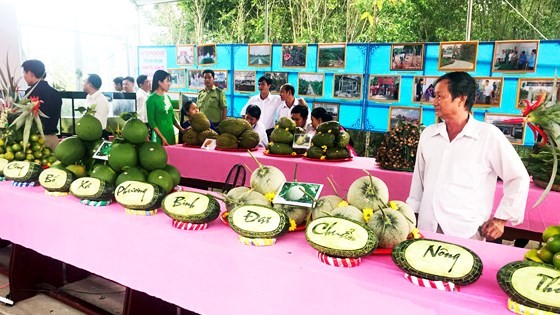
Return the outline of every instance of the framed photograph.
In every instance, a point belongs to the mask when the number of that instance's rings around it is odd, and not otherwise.
[[[475,71],[476,67],[478,41],[458,41],[454,42],[440,42],[438,70],[443,71]]]
[[[205,70],[193,69],[189,69],[188,72],[188,88],[191,89],[196,90],[200,90],[205,88],[204,82],[203,71]]]
[[[413,81],[412,102],[428,104],[432,103],[435,97],[435,81],[440,77],[436,76],[415,76]]]
[[[247,93],[252,93],[256,91],[256,71],[234,71],[234,91],[238,92]]]
[[[324,81],[324,74],[320,73],[298,73],[298,83],[297,94],[300,96],[320,97],[323,95]]]
[[[297,149],[308,149],[311,147],[311,143],[313,136],[314,135],[303,133],[295,133],[293,141],[292,148]]]
[[[486,112],[485,114],[484,121],[488,123],[492,124],[502,131],[502,132],[506,137],[512,144],[521,145],[523,144],[524,135],[525,127],[525,123],[522,115],[504,114],[495,114]]]
[[[306,64],[307,48],[307,44],[282,44],[282,67],[294,67],[305,68]]]
[[[361,99],[362,95],[362,74],[334,74],[333,81],[333,98],[352,99]]]
[[[424,43],[406,43],[404,44],[395,44],[391,45],[391,51],[390,70],[399,70],[414,71],[423,70],[424,64],[423,60],[424,56]]]
[[[499,77],[474,77],[477,84],[477,89],[474,107],[500,107],[503,83],[503,78]]]
[[[112,146],[112,142],[111,141],[103,140],[103,142],[99,146],[95,152],[92,157],[95,159],[103,160],[107,161],[108,160],[108,156],[110,152]]]
[[[371,100],[381,102],[391,101],[392,102],[398,102],[400,97],[400,88],[401,76],[370,75],[368,85],[368,99]]]
[[[389,124],[388,128],[389,130],[395,127],[399,121],[415,123],[416,124],[421,124],[422,108],[420,107],[408,107],[390,106],[390,115]]]
[[[278,191],[273,201],[274,205],[275,203],[282,204],[306,207],[313,207],[314,200],[318,198],[322,190],[323,186],[322,184],[309,183],[297,182],[285,182]]]
[[[170,81],[171,85],[170,88],[173,89],[181,89],[186,87],[186,72],[184,68],[177,68],[173,69],[167,69],[170,74]]]
[[[518,87],[516,107],[518,108],[522,108],[526,107],[525,100],[532,104],[544,93],[550,96],[553,92],[554,84],[554,79],[552,78],[548,79],[544,78],[532,79],[522,79],[520,78],[518,82]],[[560,95],[558,92],[560,92],[560,85],[557,85],[556,90],[556,95]]]
[[[492,69],[493,72],[535,72],[537,64],[539,41],[537,40],[520,40],[516,41],[496,41],[494,48],[493,66]]]
[[[194,65],[194,45],[177,45],[176,48],[177,65],[183,66],[187,66]]]
[[[281,86],[287,83],[288,83],[288,73],[286,72],[266,72],[265,71],[264,76],[269,78],[272,80],[272,84],[270,88],[270,92],[273,94],[279,94]]]
[[[197,55],[198,65],[212,65],[217,63],[217,55],[216,44],[205,44],[201,45],[197,45],[196,47],[197,51]]]
[[[271,65],[272,49],[272,44],[248,44],[248,66],[260,67],[269,66]]]
[[[325,108],[326,112],[331,115],[334,121],[339,121],[339,114],[340,104],[336,103],[318,102],[313,102],[312,105],[312,109],[314,109],[320,107]]]
[[[318,61],[317,68],[344,68],[346,60],[346,43],[334,43],[330,44],[318,44]]]
[[[215,76],[214,81],[214,85],[219,88],[225,91],[228,87],[228,71],[226,70],[214,70]]]

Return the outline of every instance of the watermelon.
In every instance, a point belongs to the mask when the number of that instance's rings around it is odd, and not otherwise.
[[[125,181],[117,186],[114,193],[116,201],[125,208],[133,210],[151,210],[159,208],[160,204],[166,192],[158,186],[150,183],[135,181]]]
[[[95,178],[89,177],[82,177],[73,181],[70,187],[70,193],[76,197],[81,199],[85,199],[95,201],[102,201],[111,200],[113,196],[114,187],[106,181]]]
[[[5,166],[3,170],[4,176],[7,180],[11,180],[15,182],[32,182],[37,180],[42,170],[42,168],[40,164],[35,163],[27,161],[14,161],[9,163]]]
[[[42,187],[46,190],[52,192],[68,192],[72,183],[76,177],[71,171],[65,169],[49,168],[50,169],[43,170],[39,176],[39,182]]]

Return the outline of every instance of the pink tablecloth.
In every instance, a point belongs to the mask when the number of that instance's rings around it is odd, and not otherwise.
[[[343,197],[352,182],[365,174],[363,170],[367,170],[373,175],[383,180],[389,188],[391,200],[406,200],[408,196],[412,179],[412,173],[378,169],[373,158],[356,157],[350,162],[322,162],[312,161],[300,158],[282,158],[266,156],[261,150],[253,153],[262,164],[277,166],[291,181],[296,163],[298,164],[297,180],[325,184],[322,195],[333,194],[333,190],[327,180],[327,175],[333,178],[337,185],[337,190]],[[169,163],[177,167],[182,177],[200,179],[215,182],[224,182],[230,169],[236,164],[247,164],[252,170],[258,166],[247,152],[240,152],[209,151],[177,145],[166,147],[169,157]],[[560,223],[560,192],[551,192],[546,200],[536,208],[531,208],[542,193],[543,189],[531,183],[524,222],[515,228],[529,231],[542,232],[547,226]],[[496,191],[494,208],[496,208],[503,195],[503,191],[501,181]],[[250,182],[247,178],[246,185]]]
[[[87,270],[130,287],[202,314],[457,314],[510,314],[506,307],[506,297],[495,280],[498,269],[510,261],[522,259],[525,250],[470,240],[460,240],[439,235],[435,237],[467,246],[479,255],[484,263],[483,275],[475,284],[462,288],[460,292],[452,293],[414,286],[403,278],[403,273],[392,262],[390,256],[368,256],[358,268],[343,269],[328,266],[319,262],[314,251],[306,242],[303,232],[289,233],[271,247],[260,248],[241,245],[235,233],[218,220],[210,224],[207,230],[195,232],[178,230],[171,227],[171,220],[163,212],[151,217],[128,216],[119,204],[98,208],[81,205],[74,197],[47,197],[40,188],[16,188],[5,182],[0,182],[0,237]]]

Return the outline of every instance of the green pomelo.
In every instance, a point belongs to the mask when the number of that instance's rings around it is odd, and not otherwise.
[[[129,167],[134,167],[138,164],[138,159],[137,152],[133,144],[126,143],[120,143],[112,146],[108,156],[108,162],[111,167],[117,172],[122,172],[124,168]]]
[[[167,161],[168,157],[166,152],[162,145],[154,142],[146,142],[139,148],[138,153],[140,165],[148,171],[152,171],[158,169],[163,169],[167,165]]]
[[[56,146],[55,151],[55,157],[64,164],[68,165],[73,164],[80,160],[85,156],[86,152],[86,148],[83,142],[77,136],[73,136],[67,138],[63,140]]]
[[[115,186],[117,186],[126,181],[130,181],[145,182],[147,177],[144,173],[143,171],[138,168],[134,167],[130,167],[132,168],[126,168],[122,173],[118,175],[115,182]]]
[[[76,177],[77,178],[85,177],[88,176],[87,172],[84,166],[83,165],[79,165],[74,164],[66,166],[66,169],[73,173]],[[51,167],[53,167],[52,164]]]
[[[95,166],[95,167],[91,172],[90,177],[99,179],[104,181],[114,186],[117,177],[117,173],[109,166],[107,165],[102,164]]]
[[[148,135],[148,129],[146,125],[140,119],[132,118],[127,121],[123,127],[123,131],[122,136],[123,134],[124,139],[131,143],[136,144],[146,142]]]
[[[180,173],[177,168],[172,165],[169,165],[168,163],[164,169],[172,178],[173,182],[173,186],[179,185],[181,177]]]
[[[84,141],[94,141],[100,139],[102,136],[102,124],[97,118],[89,114],[87,114],[80,118],[76,124],[75,130],[78,137],[79,138]]]
[[[148,176],[147,181],[162,188],[165,192],[166,194],[172,191],[173,187],[173,180],[171,176],[165,171],[160,169],[156,169],[151,172]]]

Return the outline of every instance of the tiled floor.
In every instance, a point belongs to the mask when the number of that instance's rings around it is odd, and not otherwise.
[[[95,276],[91,276],[83,280],[66,285],[60,289],[65,292],[108,311],[113,314],[121,314],[124,301],[124,294],[125,288],[122,286],[102,278]],[[0,315],[71,315],[84,314],[46,295],[40,293],[33,297],[17,303],[13,306],[8,306],[4,304],[0,303]],[[7,266],[9,262],[10,248],[0,249],[0,264]],[[0,274],[0,288],[8,283],[8,278]],[[4,297],[10,292],[8,286],[0,289],[0,296]]]

